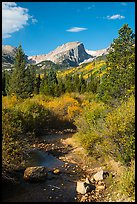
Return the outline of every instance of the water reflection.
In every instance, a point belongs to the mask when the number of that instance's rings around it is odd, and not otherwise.
[[[27,166],[44,166],[50,168],[55,168],[60,167],[65,164],[64,163],[63,161],[62,161],[50,154],[49,153],[38,150],[32,150],[29,154],[30,157],[29,157],[28,161]]]

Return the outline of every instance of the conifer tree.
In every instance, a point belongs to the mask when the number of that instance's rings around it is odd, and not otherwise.
[[[43,77],[41,81],[40,87],[39,91],[40,89],[40,93],[48,95],[49,93],[49,89],[48,78],[48,74],[45,72]]]
[[[60,80],[59,78],[58,83],[58,96],[59,96],[64,93],[65,93],[65,86],[61,78]]]
[[[5,71],[3,71],[2,74],[2,95],[5,96],[6,96],[6,80]]]
[[[126,98],[128,90],[133,86],[134,86],[135,80],[135,36],[133,32],[129,27],[128,24],[124,24],[117,34],[119,34],[118,38],[114,40],[111,46],[111,49],[107,57],[107,72],[105,76],[104,76],[99,88],[99,97],[103,99],[105,101],[109,101],[122,98]]]
[[[93,75],[91,72],[91,76],[90,74],[89,79],[87,85],[87,91],[89,92],[92,91],[90,92],[96,93],[97,91],[97,87],[99,83],[98,79],[94,76]]]
[[[34,92],[35,94],[39,94],[40,90],[41,81],[40,74],[37,75],[39,76],[35,78],[34,87]]]
[[[73,77],[72,76],[68,74],[66,77],[66,78],[65,82],[66,80],[65,84],[65,88],[66,92],[70,92],[69,93],[73,91],[74,91],[73,88]]]
[[[56,72],[51,68],[49,72],[48,73],[48,79],[49,93],[50,95],[55,96],[56,94],[58,84],[57,75],[56,77]]]
[[[79,75],[77,73],[74,77],[73,82],[73,90],[77,92],[80,92],[80,82]]]
[[[84,93],[86,90],[86,83],[85,79],[84,79],[82,74],[81,73],[79,85],[80,87],[80,93]]]
[[[27,70],[26,61],[25,55],[22,49],[21,45],[19,45],[15,58],[13,73],[12,73],[10,81],[10,85],[9,90],[10,94],[15,94],[17,97],[24,98],[30,97],[32,93],[31,83],[29,77],[30,79],[30,71],[28,68]]]

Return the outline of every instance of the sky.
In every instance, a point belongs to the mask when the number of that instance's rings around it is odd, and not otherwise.
[[[114,39],[118,37],[118,31],[124,24],[128,24],[131,29],[135,32],[135,2],[2,2],[2,45],[9,45],[17,47],[20,43],[26,55],[30,56],[35,55],[46,54],[53,50],[57,47],[68,42],[80,41],[84,44],[85,49],[92,50],[97,50],[106,48],[112,43]]]

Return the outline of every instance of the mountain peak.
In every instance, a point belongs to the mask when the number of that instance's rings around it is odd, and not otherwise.
[[[17,50],[17,48],[13,46],[7,45],[2,45],[2,53],[5,54],[12,54],[14,56]]]
[[[54,50],[47,54],[36,56],[29,57],[31,60],[36,62],[37,63],[45,60],[49,60],[53,62],[58,64],[62,64],[62,63],[69,66],[76,66],[80,63],[86,59],[89,59],[91,56],[85,50],[83,43],[82,43],[78,41],[74,42],[68,42],[59,46]]]

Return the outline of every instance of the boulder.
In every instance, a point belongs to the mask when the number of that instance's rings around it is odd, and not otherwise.
[[[35,182],[40,181],[45,180],[45,179],[47,176],[47,171],[46,167],[42,166],[39,166],[35,167],[27,167],[24,172],[24,180],[29,181],[37,181]]]
[[[93,177],[96,181],[97,181],[103,180],[103,170],[100,170],[100,171],[96,173]]]
[[[76,191],[81,194],[86,194],[86,193],[91,191],[94,190],[95,190],[95,186],[90,183],[87,183],[82,181],[78,181],[77,184]]]
[[[110,175],[109,172],[105,171],[103,173],[103,177],[104,179],[108,177]]]
[[[86,182],[78,181],[77,184],[76,191],[81,194],[86,194],[87,192],[86,188],[84,184]]]
[[[55,174],[60,174],[60,170],[57,168],[58,169],[54,169],[53,172]]]

